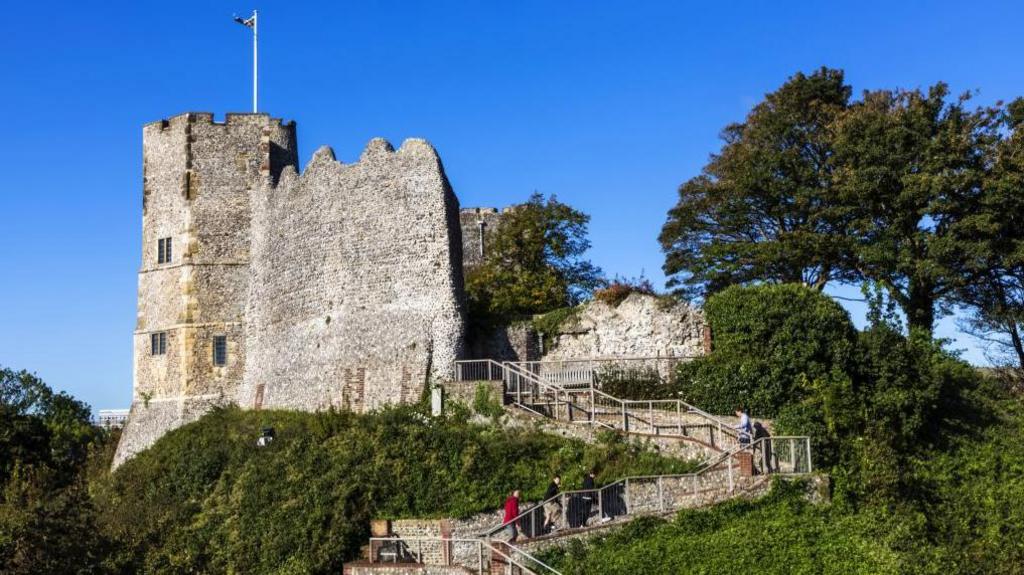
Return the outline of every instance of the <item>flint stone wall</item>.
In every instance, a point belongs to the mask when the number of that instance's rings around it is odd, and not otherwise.
[[[343,575],[470,575],[475,572],[465,568],[457,566],[425,565],[419,564],[399,564],[354,562],[343,565]]]
[[[461,357],[463,336],[461,304],[462,279],[457,201],[449,186],[436,151],[424,140],[407,140],[397,153],[385,140],[372,140],[356,165],[338,163],[329,147],[318,150],[302,175],[286,169],[274,191],[254,196],[251,278],[246,328],[249,362],[238,403],[252,408],[262,396],[262,406],[314,410],[334,406],[363,412],[387,403],[416,401],[430,378],[451,379],[454,360]]]
[[[249,278],[250,201],[249,190],[275,178],[285,166],[297,164],[295,126],[264,114],[229,114],[219,123],[208,113],[189,113],[149,124],[143,127],[143,195],[142,258],[138,281],[138,308],[134,342],[133,396],[129,419],[114,459],[115,466],[151,444],[165,432],[200,417],[211,404],[233,400],[245,370],[244,317]],[[212,337],[226,336],[228,353],[225,366],[212,365]],[[166,333],[166,354],[151,354],[150,339],[154,333]],[[171,239],[171,261],[158,262],[159,239]]]
[[[471,359],[492,359],[496,361],[535,361],[540,359],[541,345],[539,335],[529,322],[518,322],[511,325],[496,327],[488,333],[475,335],[467,340],[467,357]]]
[[[671,302],[650,295],[631,293],[616,307],[595,299],[584,304],[577,315],[564,323],[557,334],[552,334],[553,346],[545,355],[543,360],[609,357],[653,357],[657,356],[690,357],[702,355],[704,351],[704,320],[700,311],[681,302]]]
[[[464,208],[460,210],[460,222],[462,237],[463,267],[467,269],[482,262],[488,247],[487,237],[497,229],[501,222],[502,212],[495,208],[481,207],[483,208]]]

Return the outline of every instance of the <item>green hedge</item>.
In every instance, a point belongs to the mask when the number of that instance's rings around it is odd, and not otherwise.
[[[800,285],[787,284],[746,287],[731,287],[709,298],[704,307],[705,316],[713,335],[713,353],[680,366],[674,391],[685,400],[713,413],[731,413],[739,406],[745,406],[755,417],[775,417],[783,406],[796,402],[810,393],[818,382],[835,377],[849,370],[857,335],[847,312],[830,297]]]
[[[889,527],[873,516],[846,515],[828,506],[813,506],[803,499],[800,485],[777,484],[770,495],[757,501],[735,500],[706,509],[684,510],[672,521],[650,518],[637,520],[607,537],[573,545],[567,551],[552,553],[546,557],[565,575],[603,574],[608,575],[653,575],[741,573],[790,575],[795,574],[880,574],[901,572],[902,559],[889,545],[897,532],[890,533]]]

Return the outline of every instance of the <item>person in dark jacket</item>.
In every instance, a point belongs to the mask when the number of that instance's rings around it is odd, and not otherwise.
[[[543,531],[546,533],[558,530],[557,522],[561,519],[563,512],[561,500],[557,497],[560,492],[560,476],[556,475],[552,479],[544,495],[544,511],[545,517]]]
[[[580,521],[581,526],[585,526],[588,521],[592,511],[593,505],[597,498],[595,476],[594,470],[590,470],[583,479],[582,484],[582,489],[584,492],[581,497],[583,504],[581,507],[582,521]]]
[[[520,514],[519,509],[520,490],[514,490],[506,500],[504,504],[504,515],[503,524],[510,528],[511,536],[508,543],[515,543],[518,537],[518,532],[515,519],[516,520]]]
[[[753,440],[755,444],[755,464],[759,461],[763,464],[760,472],[764,474],[768,474],[772,472],[772,465],[773,467],[770,434],[766,427],[760,422],[753,423]],[[762,439],[766,440],[758,443]]]

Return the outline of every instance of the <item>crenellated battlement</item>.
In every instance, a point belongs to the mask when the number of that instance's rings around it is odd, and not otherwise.
[[[215,120],[214,114],[210,112],[184,112],[171,117],[144,124],[144,130],[152,130],[157,129],[162,130],[187,124],[203,124],[213,126],[250,126],[294,128],[295,124],[294,120],[285,121],[281,118],[275,118],[266,113],[226,113],[222,121]]]

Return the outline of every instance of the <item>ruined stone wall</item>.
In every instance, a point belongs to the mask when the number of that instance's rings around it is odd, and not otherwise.
[[[336,161],[329,147],[319,149],[301,176],[287,168],[274,188],[253,194],[252,262],[247,314],[247,369],[238,400],[243,407],[280,407],[311,410],[334,407],[365,411],[385,404],[418,400],[430,378],[451,379],[454,360],[461,357],[463,339],[461,245],[457,204],[435,150],[423,140],[407,140],[397,152],[384,140],[372,140],[357,163],[349,165]]]
[[[215,404],[233,400],[245,368],[244,316],[249,274],[249,191],[280,172],[285,165],[296,165],[295,127],[263,114],[228,114],[223,122],[214,122],[211,113],[190,113],[146,125],[143,130],[143,257],[140,269],[137,322],[134,338],[133,400],[128,421],[115,458],[115,466],[156,440],[162,433],[199,417]],[[228,354],[225,366],[213,365],[213,336],[227,336]],[[153,333],[166,333],[166,354],[151,354],[150,338]],[[158,240],[171,238],[171,261],[158,262]]]
[[[552,337],[553,345],[544,356],[544,360],[614,357],[653,357],[657,356],[694,357],[704,354],[704,320],[700,311],[681,302],[673,302],[648,295],[632,293],[616,307],[597,300],[589,302],[581,307],[578,314],[566,321]]]
[[[535,361],[539,359],[541,346],[539,335],[529,322],[519,322],[506,326],[498,326],[485,333],[472,335],[467,337],[466,348],[468,358],[475,359],[492,359],[498,361]]]
[[[495,231],[501,222],[502,212],[495,208],[462,208],[459,215],[462,238],[463,268],[467,269],[482,262],[488,246],[487,236]]]

